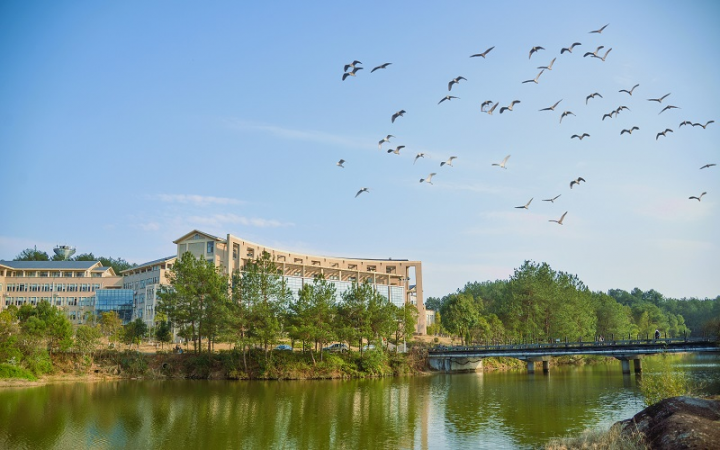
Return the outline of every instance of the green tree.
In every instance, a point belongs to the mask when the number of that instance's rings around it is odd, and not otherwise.
[[[102,333],[99,326],[80,325],[75,330],[75,335],[73,348],[85,358],[87,359],[88,364],[92,364],[92,354],[97,347],[102,337]]]
[[[138,318],[134,321],[130,322],[123,327],[122,338],[123,343],[127,345],[131,346],[135,344],[139,347],[143,339],[146,335],[148,331],[148,328],[144,321],[140,318]]]
[[[49,261],[49,257],[47,253],[42,251],[38,251],[36,248],[28,248],[19,253],[13,260],[16,261]]]
[[[304,284],[298,294],[298,300],[291,302],[288,307],[288,333],[291,338],[302,341],[305,348],[305,343],[314,343],[316,350],[334,339],[335,335],[333,321],[336,314],[335,296],[336,292],[335,285],[328,282],[321,276],[315,278],[312,284]],[[311,358],[315,364],[315,358],[311,350]],[[322,352],[320,355],[322,360]]]
[[[45,343],[49,351],[64,351],[69,349],[72,345],[73,330],[72,325],[62,310],[54,307],[48,302],[44,300],[38,303],[36,307],[26,304],[21,307],[18,316],[20,323],[21,330],[26,337],[37,344],[41,343]]]
[[[362,348],[364,339],[372,335],[371,326],[371,319],[369,305],[374,295],[379,295],[374,291],[373,286],[368,283],[361,283],[353,282],[350,288],[343,293],[342,297],[342,301],[338,306],[338,337],[344,340],[350,344],[357,343],[360,349]]]
[[[101,333],[106,337],[109,344],[118,340],[120,336],[119,335],[122,328],[122,321],[119,317],[116,311],[108,311],[101,313],[100,322],[99,320]]]
[[[400,337],[404,341],[408,341],[412,339],[415,331],[418,320],[418,311],[414,304],[405,303],[402,307],[396,309],[397,326],[395,327],[396,331],[396,346],[398,345]]]
[[[469,344],[471,331],[479,323],[480,312],[477,304],[471,295],[461,293],[450,295],[447,301],[444,302],[441,311],[443,319],[443,327],[450,333],[459,337],[464,344]]]
[[[154,336],[161,344],[161,349],[163,349],[165,343],[170,343],[172,340],[172,328],[170,322],[166,320],[156,320],[156,324],[154,332]]]

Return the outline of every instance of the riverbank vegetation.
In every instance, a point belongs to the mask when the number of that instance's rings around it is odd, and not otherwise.
[[[428,328],[428,334],[444,334],[452,336],[461,344],[484,343],[572,341],[603,339],[651,338],[657,329],[663,337],[696,336],[720,336],[720,295],[713,300],[685,299],[681,300],[667,299],[654,290],[644,292],[636,288],[630,293],[620,290],[611,290],[606,293],[590,291],[576,275],[555,271],[547,263],[526,262],[507,280],[468,283],[455,293],[439,298],[429,298],[424,302],[427,308],[437,311],[436,324]]]

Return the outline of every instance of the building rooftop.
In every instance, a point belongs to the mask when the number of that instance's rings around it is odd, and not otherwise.
[[[176,259],[178,257],[175,255],[171,255],[173,256],[170,256],[158,259],[144,263],[140,264],[128,269],[126,269],[120,272],[121,274],[123,273],[130,272],[136,270],[141,269],[145,267],[155,265],[161,263],[166,262],[172,259]]]
[[[14,269],[19,270],[88,270],[100,262],[98,261],[8,261],[0,260],[0,265]]]

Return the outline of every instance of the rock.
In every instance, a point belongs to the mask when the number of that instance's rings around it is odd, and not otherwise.
[[[646,443],[653,449],[708,449],[720,447],[720,400],[689,397],[682,396],[665,399],[641,411],[632,418],[617,423],[622,429],[622,434],[629,438],[640,433],[644,436]]]

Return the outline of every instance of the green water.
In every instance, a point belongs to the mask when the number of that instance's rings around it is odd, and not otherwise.
[[[645,407],[634,376],[622,376],[619,361],[606,365],[553,368],[549,375],[515,372],[438,375],[397,379],[339,381],[236,382],[232,381],[120,381],[89,383],[64,383],[32,388],[0,390],[0,449],[187,449],[354,448],[446,449],[469,448],[536,448],[552,437],[580,432],[588,428],[607,427],[616,421],[628,418]],[[654,357],[643,360],[644,374],[651,374],[667,364],[705,383],[704,392],[720,394],[720,357],[681,356]]]

